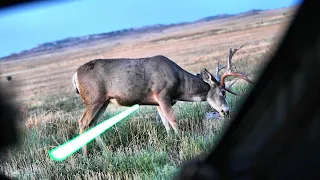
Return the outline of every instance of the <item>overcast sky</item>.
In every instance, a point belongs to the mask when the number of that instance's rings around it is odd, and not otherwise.
[[[54,3],[25,6],[8,10],[0,11],[0,57],[6,56],[15,53],[28,49],[43,43],[63,39],[69,37],[73,37],[100,33],[129,28],[155,24],[162,24],[177,23],[183,21],[192,21],[209,16],[221,14],[231,14],[238,13],[254,9],[268,9],[286,7],[297,4],[301,0],[204,0],[108,0],[65,0],[65,2]]]

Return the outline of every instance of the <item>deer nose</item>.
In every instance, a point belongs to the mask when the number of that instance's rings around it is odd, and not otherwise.
[[[224,107],[223,109],[222,107],[222,111],[225,115],[229,115],[229,108],[228,107]]]
[[[229,110],[224,111],[225,114],[228,115],[229,115]]]

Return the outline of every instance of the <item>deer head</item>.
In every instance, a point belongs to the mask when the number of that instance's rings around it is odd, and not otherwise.
[[[235,83],[238,79],[233,80],[227,87],[225,81],[227,77],[233,76],[238,77],[252,84],[254,83],[246,77],[249,76],[242,73],[234,71],[235,67],[232,67],[231,62],[233,56],[237,51],[243,47],[242,45],[240,48],[234,49],[230,48],[229,51],[229,55],[227,63],[227,65],[220,67],[219,65],[219,61],[216,67],[215,77],[206,69],[205,68],[201,70],[200,74],[197,74],[197,76],[202,78],[206,83],[210,85],[210,90],[207,95],[207,101],[211,106],[213,108],[220,113],[221,116],[229,115],[229,110],[228,105],[226,99],[226,92],[228,92],[235,95],[240,95],[230,90],[231,86],[235,84]],[[219,73],[223,68],[227,68],[225,72],[223,74],[221,78],[219,74]]]

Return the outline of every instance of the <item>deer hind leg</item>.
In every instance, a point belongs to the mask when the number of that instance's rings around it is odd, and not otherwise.
[[[164,115],[163,114],[161,110],[160,106],[157,106],[158,114],[159,114],[163,124],[164,124],[167,134],[169,134],[170,130],[169,122],[168,121]]]
[[[179,134],[179,130],[178,129],[176,121],[175,123],[175,118],[173,109],[170,101],[169,101],[165,99],[159,99],[158,103],[159,103],[160,108],[163,114],[168,121],[170,125],[171,125],[173,129],[176,134]]]
[[[79,134],[81,134],[91,125],[97,121],[99,115],[101,115],[104,111],[106,107],[105,103],[103,102],[96,102],[87,106],[85,111],[81,118],[80,118],[78,122],[79,126],[80,129]],[[87,146],[85,145],[82,149],[84,155],[87,156]],[[98,141],[100,140],[95,139]]]
[[[94,118],[95,119],[91,122],[92,123],[88,125],[91,126],[89,127],[94,126],[99,122],[99,120],[102,116],[106,110],[107,106],[109,105],[109,101],[107,101],[100,109]],[[107,150],[106,146],[101,137],[102,136],[99,136],[95,139],[97,143],[104,152],[108,151]]]

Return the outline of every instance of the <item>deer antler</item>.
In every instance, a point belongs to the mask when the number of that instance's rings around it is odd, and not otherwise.
[[[230,87],[225,87],[225,82],[226,77],[231,76],[235,76],[245,80],[246,81],[252,84],[254,83],[246,77],[249,76],[239,72],[233,72],[232,67],[233,69],[231,62],[233,56],[237,51],[243,47],[242,45],[240,48],[236,48],[234,49],[230,47],[229,52],[229,56],[227,64],[227,69],[222,76],[220,81],[220,85],[227,91],[235,95],[239,95],[233,92],[229,89],[235,82],[231,83],[232,84],[228,86]]]

